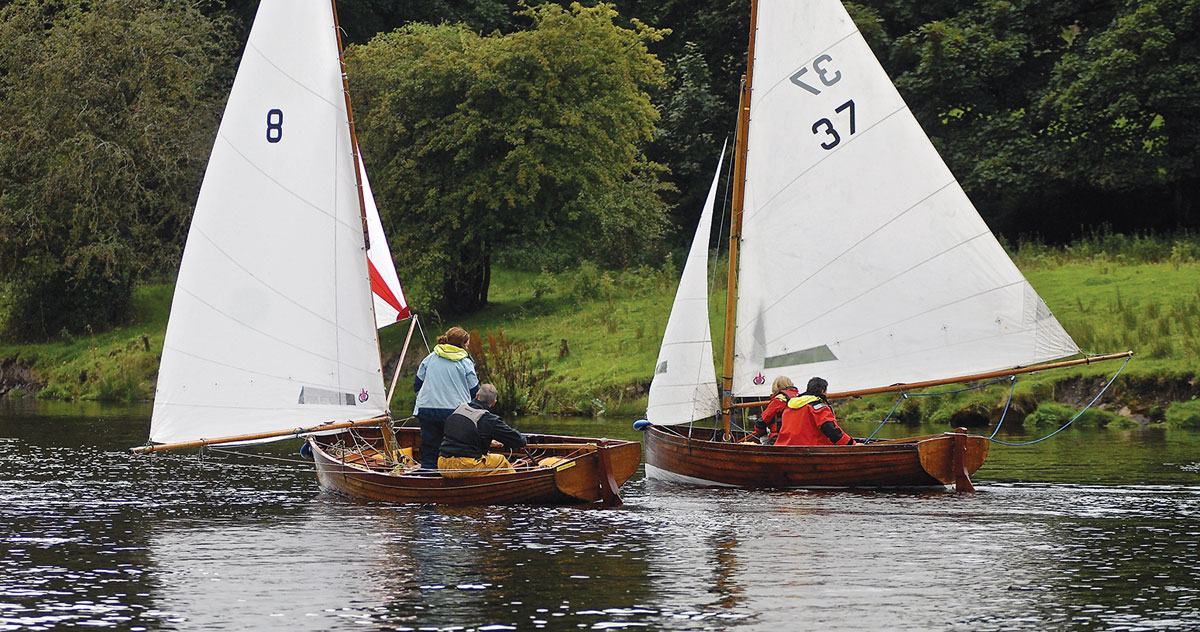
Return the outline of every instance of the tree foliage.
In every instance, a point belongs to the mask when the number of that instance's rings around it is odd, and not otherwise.
[[[1146,0],[1130,4],[1101,32],[1065,53],[1053,70],[1048,87],[1039,103],[1050,122],[1048,133],[1055,142],[1062,177],[1105,190],[1127,190],[1167,183],[1177,188],[1196,183],[1200,140],[1200,2],[1189,0]]]
[[[750,0],[591,0],[565,9],[546,0],[338,0],[345,42],[368,42],[348,52],[358,130],[413,299],[466,311],[486,300],[489,265],[499,256],[530,266],[586,258],[612,266],[656,256],[664,233],[680,246],[693,229],[720,145],[733,129],[739,78],[745,68]],[[225,95],[258,0],[0,0],[0,287],[7,287],[7,334],[30,338],[120,321],[128,308],[129,287],[137,278],[174,268]],[[1200,227],[1195,205],[1200,189],[1200,0],[987,0],[965,4],[948,0],[852,0],[844,3],[922,125],[992,227],[1014,239],[1025,233],[1063,241],[1106,225],[1117,231]]]
[[[542,5],[522,13],[534,23],[528,30],[482,36],[463,25],[411,25],[350,49],[346,56],[364,154],[384,204],[385,220],[405,278],[421,287],[420,295],[449,313],[471,311],[486,302],[490,266],[498,250],[532,243],[601,258],[619,249],[637,260],[664,230],[664,209],[660,199],[659,168],[645,159],[641,146],[651,139],[658,114],[645,90],[661,82],[662,66],[645,48],[661,34],[636,22],[632,29],[618,26],[611,5],[574,6]]]
[[[223,23],[207,18],[183,1],[116,0],[82,1],[18,0],[0,10],[0,193],[0,274],[10,285],[7,334],[22,338],[43,338],[64,328],[78,332],[88,325],[100,328],[126,318],[133,281],[143,272],[175,265],[220,104],[212,89],[229,48]]]
[[[988,0],[963,11],[936,17],[900,36],[884,55],[898,86],[952,168],[994,227],[1012,234],[1039,233],[1055,239],[1069,238],[1098,225],[1115,225],[1121,230],[1185,228],[1196,224],[1191,210],[1198,183],[1196,169],[1200,84],[1197,33],[1200,3],[1195,0],[1102,1],[1086,0]],[[1138,207],[1156,207],[1153,213],[1130,212]]]

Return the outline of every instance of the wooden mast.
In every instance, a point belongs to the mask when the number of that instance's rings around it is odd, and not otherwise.
[[[748,147],[748,130],[750,119],[750,108],[757,23],[757,0],[752,0],[751,7],[747,69],[741,83],[737,132],[734,153],[735,162],[733,200],[731,219],[729,257],[724,336],[724,354],[721,391],[723,437],[727,441],[731,435],[730,431],[733,408],[732,381],[736,316],[738,257],[745,196],[746,161]]]
[[[370,243],[368,223],[366,212],[363,176],[361,169],[362,161],[353,118],[348,80],[344,59],[344,51],[335,0],[330,0],[331,4],[337,49],[351,143],[357,191],[364,242],[363,254],[367,264],[368,275],[371,265],[368,254]],[[416,317],[410,313],[410,328],[392,381],[391,390],[387,395],[388,416],[390,419],[390,404],[396,381],[406,353],[408,344],[416,324]],[[384,365],[378,331],[376,327],[376,344],[380,362],[381,372]],[[374,297],[372,296],[371,304],[373,323],[377,323],[375,316]],[[384,427],[385,436],[391,437],[390,428]],[[390,453],[391,444],[390,440],[385,443]]]
[[[369,250],[370,244],[368,226],[365,208],[365,200],[360,163],[359,149],[352,112],[347,74],[344,61],[343,47],[337,15],[336,0],[330,0],[332,9],[339,64],[340,69],[351,141],[357,190],[360,208],[360,214],[365,248]]]

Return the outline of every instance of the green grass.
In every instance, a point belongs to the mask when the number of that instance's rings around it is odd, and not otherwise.
[[[1136,351],[1138,373],[1200,369],[1200,265],[1194,262],[1179,265],[1161,264],[1118,265],[1110,263],[1068,264],[1052,268],[1029,270],[1027,276],[1068,332],[1085,352],[1096,353],[1129,350]]]
[[[468,318],[438,324],[433,317],[422,318],[429,343],[450,324],[512,341],[524,353],[531,372],[549,370],[549,377],[537,381],[543,391],[525,399],[542,412],[640,416],[677,282],[677,270],[671,266],[605,272],[591,266],[560,273],[494,269],[488,308]],[[1107,402],[1111,411],[1124,405],[1154,421],[1166,421],[1173,402],[1196,396],[1196,376],[1200,374],[1200,263],[1193,254],[1157,263],[1126,263],[1107,256],[1044,255],[1025,264],[1028,278],[1069,332],[1087,353],[1103,353],[1133,350],[1136,354]],[[170,284],[142,286],[135,293],[136,316],[130,325],[110,332],[70,336],[44,345],[0,346],[0,358],[16,356],[48,384],[38,396],[59,399],[138,400],[151,399],[172,288]],[[1006,419],[1024,420],[1048,400],[1063,401],[1078,409],[1120,366],[1110,362],[1018,377],[1013,410]],[[899,411],[900,419],[973,420],[996,419],[1008,396],[1008,383],[959,395],[906,401]],[[881,419],[895,404],[895,396],[883,395],[839,404],[839,415],[856,420]],[[399,381],[393,411],[411,410],[411,370],[427,351],[417,335],[405,365],[410,369]],[[715,347],[720,355],[724,301],[723,266],[718,266],[718,277],[709,309]],[[391,358],[401,347],[408,327],[401,324],[382,331],[384,358]]]
[[[1172,403],[1165,412],[1165,419],[1168,426],[1178,428],[1200,429],[1200,401],[1194,397],[1191,400]]]
[[[547,407],[538,412],[635,415],[644,412],[645,392],[663,334],[677,280],[673,267],[663,270],[648,268],[619,272],[603,272],[589,268],[559,274],[493,270],[488,308],[470,317],[427,328],[430,343],[445,326],[458,325],[481,334],[500,332],[523,347],[538,364],[548,367],[553,376],[546,387],[552,391]],[[384,332],[385,353],[396,353],[403,341],[404,331]],[[424,355],[424,345],[420,345],[409,354]],[[398,389],[403,401],[407,402],[412,396]]]
[[[136,401],[152,399],[171,298],[174,284],[158,284],[138,287],[133,295],[134,315],[129,325],[101,333],[86,332],[79,333],[61,332],[59,340],[41,345],[0,345],[0,358],[15,357],[21,363],[31,368],[46,385],[36,395],[43,399],[118,401]]]

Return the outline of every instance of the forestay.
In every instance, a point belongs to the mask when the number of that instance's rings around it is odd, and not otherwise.
[[[838,391],[949,377],[1051,360],[1077,353],[1078,349],[998,243],[920,127],[838,0],[760,0],[749,135],[733,390],[736,396],[766,396],[775,375],[788,375],[801,384],[810,376],[821,375]]]
[[[711,228],[717,189],[725,148],[723,147],[715,175],[709,190],[680,281],[664,335],[648,397],[647,419],[654,424],[683,423],[711,417],[717,413],[719,405],[709,322],[707,261]]]
[[[352,148],[332,6],[328,0],[265,0],[260,5],[214,145],[185,248],[167,330],[151,427],[151,442],[169,442],[310,426],[328,421],[369,418],[385,411],[385,399]]]

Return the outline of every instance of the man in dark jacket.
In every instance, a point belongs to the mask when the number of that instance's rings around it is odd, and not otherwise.
[[[527,442],[521,433],[505,424],[499,417],[488,410],[497,400],[497,392],[493,384],[482,384],[473,401],[459,405],[445,420],[438,465],[441,476],[451,478],[516,472],[504,455],[487,453],[495,441],[510,449],[523,448]]]

